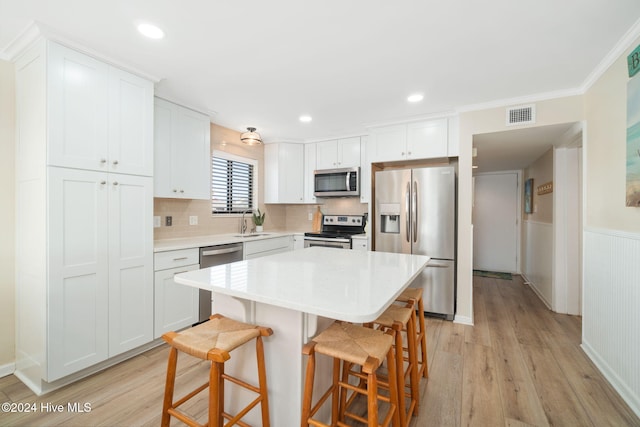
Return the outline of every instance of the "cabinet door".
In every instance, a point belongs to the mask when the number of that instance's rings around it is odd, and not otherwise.
[[[330,169],[339,168],[338,159],[338,155],[337,140],[330,141],[325,141],[316,143],[316,161],[317,169],[321,170],[324,169]]]
[[[175,195],[171,197],[210,200],[210,188],[211,184],[210,173],[210,122],[207,116],[179,106],[178,111],[178,137],[172,140],[172,157],[173,161],[171,171],[173,186],[172,191]]]
[[[117,174],[109,174],[108,190],[109,194],[109,356],[111,357],[149,342],[153,339],[153,229],[152,225],[153,207],[152,178]]]
[[[402,160],[406,158],[407,133],[407,129],[406,125],[395,125],[373,130],[371,134],[372,143],[371,162]]]
[[[360,158],[361,152],[360,141],[360,137],[353,137],[338,140],[337,148],[338,152],[338,167],[343,168],[357,167],[361,166]]]
[[[199,289],[179,284],[174,281],[174,276],[179,273],[199,269],[199,264],[192,265],[165,270],[155,272],[154,284],[155,290],[155,317],[154,338],[160,338],[164,333],[181,329],[190,326],[198,321],[198,315]]]
[[[110,66],[109,71],[109,139],[108,155],[109,171],[146,176],[153,176],[153,86],[151,82]]]
[[[408,124],[407,135],[407,158],[412,159],[434,158],[447,157],[448,153],[447,142],[448,138],[447,119],[442,119]]]
[[[50,382],[100,362],[108,358],[108,305],[109,301],[108,270],[108,186],[106,173],[52,167],[48,169],[49,195],[48,251],[49,255],[48,322],[47,340],[48,356],[48,371],[45,379]]]
[[[53,43],[49,43],[48,78],[48,92],[47,114],[49,141],[48,164],[52,165],[92,170],[109,171],[107,149],[108,127],[108,66],[88,56]]]
[[[314,195],[314,172],[316,169],[316,144],[305,144],[304,149],[304,203],[316,203],[316,198]]]
[[[172,140],[177,137],[178,129],[178,118],[177,105],[161,99],[155,98],[154,103],[154,196],[164,198],[176,197],[172,191]]]
[[[265,203],[272,203],[276,204],[285,203],[302,203],[304,199],[304,144],[277,143],[265,145],[264,152],[265,176]]]

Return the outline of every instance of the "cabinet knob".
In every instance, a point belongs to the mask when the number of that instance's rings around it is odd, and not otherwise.
[[[113,165],[118,165],[118,160],[114,160],[113,163]]]
[[[106,185],[106,180],[105,182],[104,180],[99,183],[102,185]]]
[[[181,188],[180,193],[184,193],[184,190],[182,189]]]
[[[405,154],[405,152],[401,152],[401,155],[404,156]]]
[[[101,160],[100,158],[100,163],[103,164],[107,163],[106,162],[106,159],[102,158]]]
[[[113,183],[114,186],[118,186],[120,184],[116,181],[114,182]]]
[[[173,192],[176,193],[177,193],[177,189],[173,189]]]
[[[413,153],[410,151],[406,154],[410,155]]]

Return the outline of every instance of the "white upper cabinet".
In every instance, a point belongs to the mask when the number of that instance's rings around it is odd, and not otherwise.
[[[154,197],[210,200],[210,121],[208,116],[183,107],[162,99],[156,98],[154,113],[155,166],[154,185]]]
[[[448,119],[432,120],[384,127],[373,129],[371,133],[372,144],[370,158],[371,162],[396,161],[448,157]]]
[[[51,42],[48,45],[47,78],[48,88],[47,105],[49,142],[48,151],[48,165],[109,172],[115,172],[147,176],[153,176],[153,165],[152,160],[153,146],[151,122],[153,111],[153,83],[116,68],[83,54]]]
[[[265,203],[280,204],[285,204],[304,203],[304,144],[282,143],[274,143],[272,144],[265,144],[264,149],[265,179]]]
[[[317,169],[330,169],[356,167],[360,166],[360,137],[347,138],[316,143],[317,157],[316,161]]]
[[[447,119],[441,119],[436,120],[407,124],[407,159],[413,159],[448,157],[447,143],[448,130]]]

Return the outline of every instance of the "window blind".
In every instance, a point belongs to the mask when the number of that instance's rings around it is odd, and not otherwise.
[[[218,157],[212,156],[212,210],[213,214],[232,214],[252,211],[254,206],[253,194],[254,174],[254,167],[250,164]]]

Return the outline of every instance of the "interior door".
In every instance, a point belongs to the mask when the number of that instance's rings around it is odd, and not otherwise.
[[[519,189],[517,172],[499,172],[497,173],[483,174],[475,176],[473,217],[474,232],[473,267],[475,269],[502,272],[518,272],[518,263],[517,259],[519,240]]]

